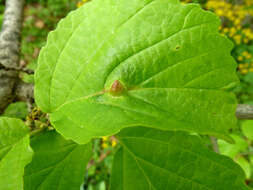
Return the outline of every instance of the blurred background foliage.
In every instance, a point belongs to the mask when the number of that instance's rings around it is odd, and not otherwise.
[[[222,35],[225,35],[234,42],[235,45],[232,54],[238,64],[237,73],[241,82],[237,87],[233,89],[237,96],[239,103],[249,104],[253,104],[253,0],[180,0],[184,3],[199,3],[204,9],[212,11],[221,18],[221,25],[219,29]],[[22,37],[20,65],[31,69],[35,69],[37,64],[37,59],[41,48],[46,42],[46,38],[49,32],[55,28],[59,20],[67,15],[70,11],[82,6],[90,0],[26,0]],[[117,139],[112,136],[94,140],[93,156],[87,168],[86,176],[84,180],[84,184],[80,189],[89,190],[104,190],[108,189],[110,170],[112,165],[113,153],[118,147]],[[221,153],[230,157],[242,167],[247,177],[247,184],[253,187],[253,121],[239,121],[237,129],[230,130],[232,137],[235,141],[235,144],[229,144],[222,140],[218,140],[219,149]],[[10,105],[3,115],[11,117],[17,117],[27,121],[29,118],[28,106],[22,102],[17,102]],[[20,74],[20,76],[25,82],[33,83],[33,75]],[[2,22],[5,0],[0,0],[0,26]],[[206,141],[210,146],[209,138],[204,138]],[[43,122],[43,118],[35,118]]]
[[[238,103],[247,104],[253,104],[253,0],[182,0],[183,3],[200,3],[204,9],[212,11],[221,18],[221,25],[219,29],[221,34],[226,36],[234,42],[234,48],[232,54],[238,64],[237,71],[238,76],[241,82],[237,87],[232,90],[237,94]],[[230,157],[241,166],[244,171],[247,178],[246,183],[253,187],[253,121],[238,121],[238,128],[231,130],[231,136],[234,140],[236,144],[230,144],[222,140],[218,140],[218,144],[220,153]]]

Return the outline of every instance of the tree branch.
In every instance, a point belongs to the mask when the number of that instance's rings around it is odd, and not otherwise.
[[[219,148],[218,143],[216,138],[211,136],[210,139],[212,144],[213,150],[217,153],[219,153]]]
[[[23,14],[24,0],[6,0],[6,4],[5,9],[3,22],[2,26],[2,30],[0,34],[0,113],[4,111],[4,110],[8,105],[11,102],[15,99],[15,90],[17,83],[19,80],[17,71],[10,68],[18,68],[19,66],[20,47],[20,43],[22,23]]]
[[[29,83],[26,83],[22,81],[19,81],[16,86],[16,92],[15,90],[16,95],[16,99],[14,100],[19,101],[29,101],[33,102],[34,96],[34,88],[33,84]]]
[[[238,119],[244,119],[253,120],[253,105],[239,104],[236,111],[236,115]]]

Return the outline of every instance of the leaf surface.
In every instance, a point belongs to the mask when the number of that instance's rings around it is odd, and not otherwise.
[[[245,140],[245,139],[238,135],[234,134],[232,134],[231,137],[233,138],[234,142],[235,143],[231,144],[223,140],[219,139],[218,142],[219,149],[221,154],[225,155],[233,159],[241,152],[241,153],[246,151],[248,147],[248,143]]]
[[[31,161],[32,157],[32,150],[29,145],[29,129],[24,124],[21,120],[17,119],[4,117],[0,117],[0,190],[23,190],[23,183],[24,167]]]
[[[209,150],[204,144],[199,137],[188,134],[184,132],[167,132],[158,130],[139,127],[140,128],[130,128],[124,129],[118,134],[118,138],[122,146],[115,155],[114,160],[111,179],[110,190],[167,190],[171,189],[182,190],[244,190],[250,189],[245,184],[245,178],[243,170],[229,158],[215,153]]]
[[[233,45],[227,38],[218,34],[219,19],[214,14],[204,11],[196,4],[182,5],[176,0],[93,0],[72,13],[60,22],[56,30],[49,35],[47,44],[40,53],[38,68],[35,75],[35,94],[36,102],[43,111],[50,113],[51,120],[56,129],[65,137],[80,143],[87,143],[91,138],[110,135],[116,133],[125,127],[136,126],[143,126],[167,130],[182,130],[208,134],[225,139],[230,140],[227,131],[235,126],[236,120],[235,116],[236,102],[234,95],[225,91],[239,81],[235,73],[236,65],[230,53]],[[116,93],[112,93],[117,80],[121,90]]]
[[[251,120],[247,120],[242,122],[242,126],[240,127],[242,127],[242,131],[245,137],[246,136],[249,140],[253,141],[253,121]]]
[[[35,137],[31,140],[31,145],[34,151],[34,156],[33,160],[25,169],[25,190],[47,190],[51,189],[64,190],[79,190],[84,178],[86,166],[92,154],[91,143],[84,145],[78,145],[72,141],[67,141],[54,131],[50,131],[52,132],[47,132],[39,136]]]

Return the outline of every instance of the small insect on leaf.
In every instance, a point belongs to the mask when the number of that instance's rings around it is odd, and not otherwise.
[[[119,96],[123,94],[125,90],[125,88],[122,83],[118,80],[115,80],[111,87],[109,91],[111,95],[115,96]]]

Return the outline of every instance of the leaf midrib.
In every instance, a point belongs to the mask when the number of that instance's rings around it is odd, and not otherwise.
[[[169,66],[164,69],[158,73],[157,73],[151,77],[150,77],[144,81],[143,81],[138,85],[136,86],[140,86],[141,85],[148,80],[149,80],[155,76],[159,75],[160,74],[166,70],[175,66],[181,63],[186,63],[184,62],[198,57],[205,56],[205,55],[217,50],[218,49],[211,49],[198,55],[195,55],[188,58],[180,61],[175,64]],[[76,99],[67,101],[63,103],[53,110],[51,112],[57,111],[58,110],[63,106],[69,103],[70,103],[84,99],[86,99],[91,98],[96,96],[101,95],[107,92],[106,90],[102,90],[102,91],[97,92],[93,94],[88,95],[83,97],[77,98]],[[176,87],[179,89],[183,88],[186,89],[197,89],[195,88],[184,87],[186,86],[182,87]],[[208,72],[211,72],[215,70],[216,68],[213,69]],[[171,88],[163,88],[164,89],[173,89]],[[134,90],[136,90],[136,88],[131,89]],[[209,89],[212,90],[217,90],[215,89]],[[198,89],[201,90],[205,90],[203,89]],[[157,88],[157,89],[161,89],[161,88]],[[70,90],[69,93],[67,94],[70,94]],[[203,74],[199,75],[202,76],[202,75]],[[108,74],[108,76],[107,79],[109,76]],[[192,79],[193,80],[196,78]],[[129,91],[131,90],[130,88]],[[144,89],[143,87],[142,89]],[[150,87],[149,89],[151,89]],[[153,87],[152,89],[154,89]]]
[[[223,92],[227,92],[226,91],[221,89],[224,87],[222,87],[219,89],[207,89],[203,88],[201,89],[189,87],[169,87],[165,88],[159,87],[154,87],[150,88],[134,88],[127,90],[130,91],[147,90],[173,90],[171,89],[178,90],[188,90],[205,91]],[[55,112],[59,110],[64,106],[68,104],[73,103],[77,101],[81,101],[84,100],[98,96],[104,95],[104,94],[109,92],[105,90],[104,90],[103,90],[96,93],[89,95],[74,99],[66,102],[62,104],[50,112],[48,113],[52,113]]]

